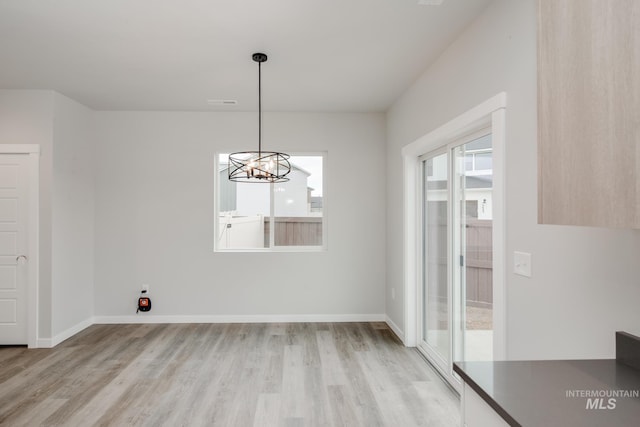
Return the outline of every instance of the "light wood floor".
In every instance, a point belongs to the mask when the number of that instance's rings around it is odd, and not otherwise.
[[[384,323],[294,324],[182,324],[160,325],[94,325],[52,349],[28,349],[21,347],[0,347],[0,426],[282,426],[459,426],[459,401],[414,349],[405,349]]]

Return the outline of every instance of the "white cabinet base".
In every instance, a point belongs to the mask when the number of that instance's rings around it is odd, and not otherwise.
[[[467,383],[464,384],[462,403],[462,427],[508,427],[510,426],[467,384]]]

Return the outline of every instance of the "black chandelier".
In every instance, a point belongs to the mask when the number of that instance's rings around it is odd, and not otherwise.
[[[291,166],[289,160],[290,156],[284,153],[268,151],[263,151],[261,146],[262,138],[262,119],[261,96],[261,63],[267,61],[267,55],[262,53],[253,53],[252,60],[258,63],[258,103],[259,107],[258,122],[258,151],[247,151],[231,153],[229,157],[228,179],[232,181],[243,182],[267,183],[284,182],[289,181],[289,178],[285,176],[291,172]]]

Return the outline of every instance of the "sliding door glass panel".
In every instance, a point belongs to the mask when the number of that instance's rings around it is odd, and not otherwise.
[[[461,261],[454,266],[453,278],[454,310],[454,361],[493,360],[493,320],[492,230],[493,224],[491,207],[492,203],[493,178],[492,145],[491,135],[489,134],[474,139],[453,149],[455,186],[454,187],[454,199],[456,203],[453,221],[455,256]]]
[[[424,160],[423,169],[424,188],[423,203],[423,228],[424,232],[423,241],[424,266],[423,277],[423,339],[427,346],[432,351],[446,364],[450,359],[450,340],[448,278],[448,256],[449,252],[448,235],[448,227],[449,205],[448,201],[449,183],[449,157],[447,152]]]

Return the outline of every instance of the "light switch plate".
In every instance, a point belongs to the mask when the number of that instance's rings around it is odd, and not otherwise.
[[[529,253],[514,251],[514,273],[523,276],[528,277],[532,277],[532,271],[531,254]]]

